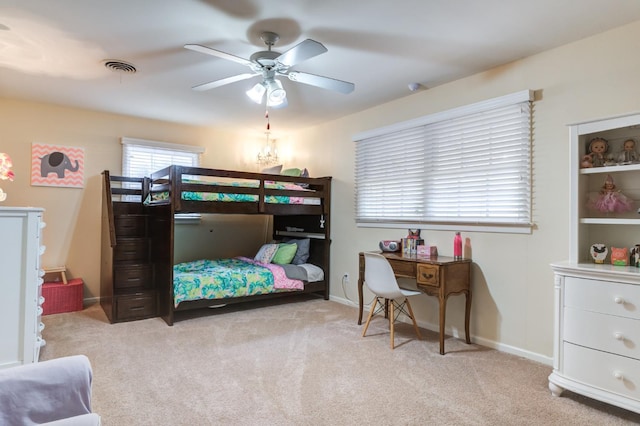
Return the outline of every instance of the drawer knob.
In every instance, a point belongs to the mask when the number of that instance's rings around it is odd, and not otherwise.
[[[625,339],[624,335],[622,333],[618,332],[617,331],[614,335],[615,339],[620,341],[624,341]]]
[[[435,276],[433,274],[429,274],[423,273],[422,276],[427,279],[431,279]]]
[[[624,381],[625,380],[624,376],[621,372],[617,371],[614,372],[614,377],[618,380]]]
[[[615,297],[615,299],[614,300],[616,304],[624,304],[625,302],[625,300],[623,298],[619,297]]]

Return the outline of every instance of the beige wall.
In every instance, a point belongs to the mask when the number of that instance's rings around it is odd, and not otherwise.
[[[568,258],[569,188],[567,123],[639,111],[640,26],[640,22],[448,84],[413,94],[399,100],[329,123],[290,135],[283,144],[294,146],[299,158],[289,158],[289,166],[308,166],[313,176],[334,176],[332,224],[332,298],[348,303],[357,301],[357,256],[359,251],[375,249],[379,240],[398,238],[406,232],[402,229],[356,228],[354,220],[353,180],[354,146],[351,137],[358,132],[526,89],[540,90],[540,100],[535,103],[533,196],[535,228],[530,235],[465,232],[472,244],[473,278],[472,338],[477,342],[547,362],[553,351],[553,277],[548,263]],[[120,137],[125,136],[205,146],[207,150],[202,165],[209,167],[251,170],[253,166],[248,158],[256,151],[247,132],[199,128],[13,100],[0,99],[0,151],[10,152],[15,164],[16,181],[0,183],[9,196],[4,206],[44,206],[47,225],[44,237],[48,248],[43,260],[46,265],[66,264],[74,275],[83,277],[87,283],[86,298],[97,295],[99,275],[100,172],[104,169],[120,171]],[[76,189],[33,187],[29,185],[29,155],[32,142],[86,147],[86,188]],[[414,308],[422,325],[433,327],[437,321],[437,306],[432,298],[421,296]],[[448,305],[447,322],[454,334],[463,329],[463,297],[452,296]],[[442,254],[451,254],[453,232],[424,230],[423,235],[428,243],[437,245]],[[350,274],[350,282],[342,285],[341,278],[344,271]]]
[[[567,124],[640,110],[640,55],[640,21],[633,24],[445,85],[410,95],[402,99],[302,132],[298,138],[330,155],[327,166],[335,180],[333,194],[332,295],[354,304],[356,300],[357,255],[359,251],[375,249],[379,240],[399,238],[407,234],[405,229],[356,228],[354,220],[354,144],[350,138],[357,133],[401,121],[526,89],[540,90],[539,100],[535,103],[533,157],[533,203],[535,228],[529,236],[465,231],[462,236],[471,238],[473,265],[471,336],[479,343],[547,362],[553,353],[553,276],[548,263],[569,258],[569,176],[568,171],[569,135]],[[437,323],[438,309],[434,298],[423,296],[413,303],[420,323],[434,327]],[[447,311],[447,324],[463,336],[464,297],[451,296]],[[441,254],[452,255],[453,232],[423,230],[422,234],[428,243],[437,245]],[[350,283],[342,288],[341,277],[345,271],[351,275]],[[371,295],[366,292],[365,301],[371,301]]]

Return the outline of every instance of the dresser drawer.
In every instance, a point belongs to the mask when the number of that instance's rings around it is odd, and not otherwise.
[[[417,284],[422,285],[426,285],[435,287],[439,287],[439,268],[437,265],[423,264],[417,264],[417,274],[416,278]]]
[[[156,314],[156,300],[155,293],[146,293],[144,294],[140,294],[121,296],[117,296],[116,316],[118,321],[138,319],[155,316]]]
[[[640,361],[571,344],[564,342],[563,346],[564,356],[564,376],[579,382],[586,383],[590,386],[616,394],[622,395],[640,401]]]
[[[148,244],[146,239],[130,238],[121,238],[117,240],[117,244],[114,249],[114,261],[118,262],[127,261],[134,261],[145,262],[148,258]]]
[[[125,289],[138,287],[141,288],[149,287],[151,284],[151,268],[147,265],[135,265],[131,266],[117,266],[114,272],[114,287],[118,289]]]
[[[144,237],[146,234],[146,217],[139,215],[123,215],[114,217],[116,234],[117,236],[130,237]]]
[[[640,360],[640,320],[609,315],[567,307],[564,311],[564,317],[563,340],[579,345],[633,358]]]
[[[640,286],[604,281],[594,280],[572,277],[566,277],[564,289],[564,306],[631,318],[640,319]]]

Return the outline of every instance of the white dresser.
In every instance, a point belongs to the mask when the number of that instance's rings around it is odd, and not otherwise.
[[[553,373],[549,376],[549,388],[554,396],[559,396],[565,389],[640,413],[640,270],[626,254],[628,265],[612,265],[611,254],[614,247],[618,253],[640,244],[640,216],[636,210],[640,203],[640,162],[619,161],[625,142],[632,138],[640,148],[640,113],[575,124],[570,126],[570,223],[569,260],[551,264],[554,273],[555,310],[554,357]],[[634,207],[628,211],[594,208],[593,201],[610,179],[615,183],[617,191],[634,201]],[[603,167],[584,162],[588,155],[589,147],[594,140],[605,141],[608,146]]]
[[[637,273],[629,273],[610,265],[571,264],[567,262],[552,265],[555,275],[556,322],[554,368],[549,378],[549,388],[554,396],[558,396],[566,389],[640,413],[640,283]]]
[[[43,208],[0,207],[0,287],[2,291],[0,299],[0,364],[0,369],[38,361],[40,349],[45,343],[41,336],[43,325],[41,321],[43,299],[41,293],[42,278],[44,274],[40,264],[40,257],[44,252],[41,235],[45,224],[42,220]]]

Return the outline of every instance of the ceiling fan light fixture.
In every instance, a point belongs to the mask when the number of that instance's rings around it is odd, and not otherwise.
[[[263,83],[256,83],[250,90],[246,91],[247,96],[254,102],[258,104],[261,104],[263,98],[266,91],[266,89]]]
[[[286,92],[283,87],[280,81],[275,79],[266,82],[267,88],[267,99],[268,105],[272,106],[276,106],[282,104],[286,98]]]

